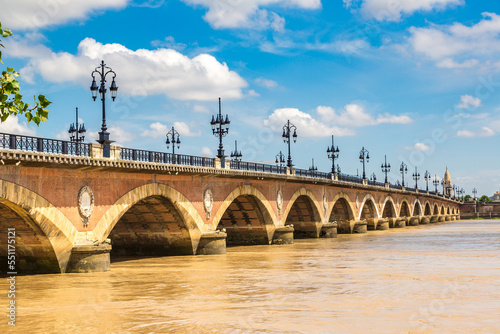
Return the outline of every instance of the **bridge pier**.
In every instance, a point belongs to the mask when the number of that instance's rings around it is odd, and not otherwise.
[[[430,223],[437,223],[439,221],[439,217],[440,216],[434,215],[430,217]]]
[[[429,224],[430,222],[430,217],[428,216],[422,216],[420,220],[420,224]]]
[[[419,224],[419,217],[410,217],[409,220],[409,226],[418,226]]]
[[[394,227],[397,228],[404,228],[406,225],[406,218],[404,217],[400,217],[396,219],[395,220]]]
[[[203,233],[200,238],[200,240],[196,252],[197,255],[207,255],[226,254],[226,242],[227,234],[224,232],[216,230],[218,231]]]
[[[443,215],[439,216],[438,221],[441,222],[445,222],[446,221],[445,216],[441,216]]]
[[[96,245],[92,244],[88,245],[78,245],[73,247],[66,271],[66,272],[71,273],[105,272],[110,270],[110,257],[111,245],[107,243],[101,243]]]
[[[352,233],[367,233],[367,221],[365,220],[362,221],[358,220],[356,221],[355,222],[352,231]]]
[[[321,230],[320,237],[325,238],[336,238],[337,236],[337,222],[327,222],[322,225]]]
[[[272,244],[282,245],[289,244],[293,244],[294,242],[294,229],[293,225],[285,225],[287,226],[278,227],[275,229],[274,234],[272,240]]]
[[[341,220],[337,222],[337,233],[340,234],[351,234],[352,232],[353,227],[355,223],[355,221],[353,220]]]
[[[451,221],[451,216],[450,215],[446,215],[445,217],[445,221]]]
[[[382,218],[377,221],[376,230],[388,230],[390,225],[388,219],[386,218]]]

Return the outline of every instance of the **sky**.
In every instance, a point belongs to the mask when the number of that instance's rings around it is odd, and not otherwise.
[[[297,127],[297,142],[291,145],[293,162],[297,168],[309,169],[313,161],[318,170],[328,172],[332,168],[326,152],[333,134],[340,151],[338,163],[343,173],[354,175],[363,171],[358,152],[364,147],[371,154],[366,169],[367,175],[375,174],[380,182],[384,177],[380,168],[385,156],[391,165],[390,182],[402,179],[398,169],[402,162],[407,163],[406,183],[414,186],[412,175],[416,168],[421,177],[418,186],[425,189],[424,172],[441,179],[447,166],[453,182],[471,195],[473,188],[489,196],[500,189],[499,143],[500,131],[500,2],[495,0],[94,0],[10,1],[2,0],[0,18],[3,28],[10,28],[15,35],[3,40],[2,67],[14,67],[18,72],[23,94],[28,103],[33,95],[43,94],[51,101],[49,119],[38,127],[22,118],[12,117],[0,125],[0,131],[67,140],[69,124],[75,122],[75,107],[87,129],[86,142],[94,142],[101,125],[101,103],[90,98],[91,73],[102,60],[115,71],[118,90],[116,101],[106,100],[106,117],[111,140],[124,147],[166,152],[165,135],[173,126],[180,133],[181,145],[176,154],[216,156],[218,143],[209,125],[212,115],[218,113],[218,98],[222,98],[222,111],[231,121],[228,135],[224,139],[225,154],[230,155],[236,139],[244,161],[273,163],[278,152],[288,153],[281,137],[283,125],[289,120]]]

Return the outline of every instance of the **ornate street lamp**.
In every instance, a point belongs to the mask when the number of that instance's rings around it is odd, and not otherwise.
[[[377,174],[373,173],[370,178],[370,179],[372,182],[376,182],[377,180],[376,175]]]
[[[437,195],[438,193],[438,186],[440,183],[437,177],[437,175],[435,175],[435,179],[432,182],[435,187],[435,191]]]
[[[336,147],[335,148],[334,141],[334,137],[332,134],[332,146],[327,148],[327,152],[328,158],[332,160],[332,174],[336,175],[336,173],[340,173],[340,172],[337,168],[337,171],[336,172],[335,163],[335,159],[338,159],[339,155],[339,150],[338,146]]]
[[[221,113],[221,98],[219,98],[219,112],[216,116],[212,116],[211,123],[212,130],[214,135],[219,138],[219,145],[217,157],[221,160],[221,166],[225,166],[224,151],[222,142],[222,138],[228,134],[230,122],[227,114],[225,120]]]
[[[286,161],[285,160],[285,156],[281,151],[276,155],[276,158],[275,162],[278,166],[279,163],[279,167],[282,167],[282,163],[283,165]]]
[[[314,165],[314,158],[312,158],[312,165],[313,166],[309,167],[309,171],[311,171],[313,175],[314,175],[317,170],[318,170],[317,166]]]
[[[181,144],[179,132],[178,133],[173,126],[171,130],[167,132],[166,137],[166,142],[167,150],[169,149],[170,145],[171,143],[172,145],[172,154],[175,155],[175,147],[177,146],[178,150],[180,147],[180,142]]]
[[[287,122],[283,127],[283,131],[282,136],[284,143],[288,143],[288,155],[287,166],[290,168],[294,167],[293,166],[291,155],[291,137],[293,138],[293,142],[296,143],[297,137],[296,129],[297,129],[295,125],[293,125],[288,119]],[[293,136],[291,133],[292,129],[293,131]]]
[[[385,161],[381,166],[382,172],[385,173],[385,182],[387,185],[388,181],[388,174],[390,171],[391,166],[390,163],[388,165],[386,158],[386,154],[385,157]]]
[[[412,174],[413,180],[415,180],[415,189],[418,189],[418,180],[420,179],[420,175],[417,171],[417,167],[415,167],[415,173]]]
[[[230,157],[231,155],[232,160],[236,162],[240,162],[242,157],[242,155],[241,151],[238,151],[237,146],[237,142],[235,139],[235,150],[231,152]]]
[[[363,165],[363,180],[367,179],[366,178],[365,167],[365,159],[367,163],[368,161],[369,163],[369,151],[367,150],[363,147],[361,151],[360,152],[359,157],[360,161]]]
[[[404,187],[404,174],[406,174],[408,170],[407,171],[407,166],[403,161],[400,166],[400,172],[402,175],[402,187]]]
[[[401,182],[398,180],[396,180],[395,185],[399,187],[401,186]]]
[[[474,198],[472,199],[476,200],[477,190],[476,188],[473,188],[472,192],[474,196]]]
[[[424,178],[426,182],[426,191],[428,192],[429,190],[428,183],[431,178],[431,176],[429,172],[427,170],[424,175]]]
[[[97,93],[99,92],[102,103],[102,123],[101,130],[99,133],[99,140],[96,141],[102,145],[103,145],[103,157],[110,157],[110,145],[113,141],[109,141],[109,132],[107,132],[106,118],[105,111],[105,103],[106,89],[105,87],[106,77],[109,73],[113,75],[111,85],[109,89],[111,93],[111,97],[114,102],[115,100],[118,88],[115,81],[116,74],[109,66],[108,68],[102,59],[101,64],[91,73],[92,79],[91,87],[90,88],[92,95],[93,100],[95,101],[97,97]],[[100,85],[98,86],[96,82],[96,74],[100,75]]]
[[[78,123],[78,106],[76,109],[76,122],[71,124],[69,129],[68,132],[70,135],[70,141],[76,143],[75,150],[76,155],[79,155],[80,149],[79,151],[80,146],[79,143],[83,142],[85,138],[86,129],[83,123],[81,124]]]
[[[453,192],[452,198],[455,199],[456,197],[456,189],[457,189],[456,185],[454,185],[452,186]]]

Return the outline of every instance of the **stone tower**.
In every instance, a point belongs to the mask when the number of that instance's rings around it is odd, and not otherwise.
[[[451,180],[450,173],[449,175],[448,167],[446,167],[446,170],[443,181],[443,193],[444,195],[449,197],[453,196],[453,186]]]

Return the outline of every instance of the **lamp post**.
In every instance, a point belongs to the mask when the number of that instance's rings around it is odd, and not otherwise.
[[[426,191],[428,192],[429,190],[428,183],[431,178],[431,176],[429,172],[427,170],[424,175],[424,178],[426,182]]]
[[[456,185],[453,185],[452,187],[453,191],[452,198],[454,199],[456,196]]]
[[[377,180],[375,173],[373,173],[370,178],[370,179],[372,182],[376,182]]]
[[[86,131],[85,127],[83,123],[79,125],[78,120],[78,106],[76,109],[76,122],[71,124],[69,129],[68,132],[70,135],[70,141],[76,143],[75,150],[75,152],[78,156],[80,151],[79,149],[80,145],[78,144],[84,141]]]
[[[291,168],[293,167],[291,155],[291,137],[293,138],[293,142],[296,143],[297,137],[296,129],[297,129],[295,125],[293,125],[288,119],[287,122],[283,127],[283,131],[282,136],[284,143],[288,143],[288,156],[287,165],[290,169]],[[293,135],[291,134],[291,130],[293,130]]]
[[[99,139],[97,142],[103,146],[103,157],[110,157],[110,145],[113,141],[109,141],[109,132],[107,132],[106,118],[105,111],[105,103],[106,89],[105,87],[106,77],[109,73],[113,75],[111,85],[109,89],[111,93],[111,97],[114,102],[115,100],[118,88],[115,81],[116,74],[109,66],[108,68],[102,59],[101,64],[91,73],[92,79],[91,87],[90,88],[92,95],[93,100],[95,101],[97,97],[97,93],[99,92],[102,103],[102,123],[101,130],[99,133]],[[96,80],[96,75],[100,75],[100,84],[98,87]]]
[[[235,139],[235,148],[233,152],[232,150],[230,157],[231,155],[232,160],[236,162],[240,162],[242,157],[242,155],[241,151],[238,151],[237,146],[237,142]]]
[[[418,180],[420,179],[420,175],[417,171],[417,167],[415,167],[415,173],[412,174],[413,180],[415,180],[415,189],[418,189]]]
[[[363,164],[363,180],[367,179],[366,178],[365,167],[365,159],[367,163],[368,161],[369,163],[369,151],[362,147],[362,149],[360,152],[359,158],[361,163]]]
[[[400,166],[400,172],[402,175],[402,187],[404,187],[404,174],[407,173],[407,166],[403,161]]]
[[[476,200],[477,190],[476,188],[473,188],[472,192],[474,196],[474,198],[472,199]]]
[[[219,145],[217,157],[221,160],[221,166],[224,167],[225,163],[224,148],[223,150],[222,138],[228,134],[230,122],[227,113],[225,120],[221,112],[221,99],[219,96],[219,111],[216,116],[212,115],[211,123],[212,131],[215,136],[219,138]]]
[[[312,158],[312,165],[313,166],[309,167],[309,171],[311,171],[312,176],[315,176],[315,172],[318,170],[317,166],[314,165],[314,158]]]
[[[335,174],[339,173],[341,172],[337,169],[336,171],[335,163],[335,159],[338,159],[339,155],[339,150],[338,146],[336,147],[335,148],[334,141],[334,137],[332,134],[332,146],[327,148],[327,152],[328,158],[332,160],[332,174],[337,175]]]
[[[438,193],[438,186],[440,182],[439,181],[437,177],[437,175],[435,175],[435,179],[432,182],[435,187],[435,191],[437,195]]]
[[[382,172],[385,173],[385,184],[388,184],[388,174],[390,171],[391,165],[387,163],[386,154],[385,156],[385,161],[381,166]]]
[[[276,156],[276,158],[275,163],[280,165],[278,166],[281,167],[282,167],[282,163],[283,165],[286,161],[285,160],[285,155],[280,151]]]
[[[180,136],[173,126],[171,130],[167,132],[166,137],[166,142],[167,150],[169,149],[170,145],[171,143],[172,145],[172,154],[175,155],[175,147],[176,145],[179,150],[180,146]]]

